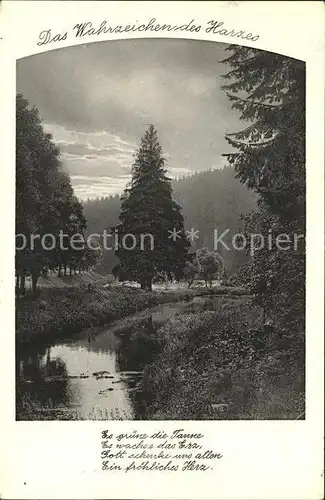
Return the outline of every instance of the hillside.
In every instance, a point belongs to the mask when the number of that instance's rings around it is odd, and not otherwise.
[[[173,181],[175,200],[181,205],[186,228],[199,230],[198,238],[193,244],[193,250],[206,246],[212,249],[214,230],[217,229],[219,235],[229,228],[228,238],[224,238],[225,242],[241,230],[240,216],[256,207],[256,198],[254,193],[241,184],[234,176],[234,171],[230,166],[219,170],[205,171]],[[84,214],[87,220],[87,233],[100,233],[106,228],[108,232],[118,221],[118,216],[120,208],[120,199],[117,195],[112,197],[90,200],[84,203]],[[233,273],[240,264],[244,262],[247,258],[243,251],[228,251],[219,245],[218,250],[224,257],[229,274]],[[106,251],[101,262],[101,270],[109,272],[117,261],[113,251]]]

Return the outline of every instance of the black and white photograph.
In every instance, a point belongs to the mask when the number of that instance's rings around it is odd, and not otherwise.
[[[130,420],[305,420],[305,229],[306,215],[305,120],[306,62],[251,46],[192,39],[150,38],[103,41],[59,48],[16,60],[16,168],[15,345],[16,421]]]

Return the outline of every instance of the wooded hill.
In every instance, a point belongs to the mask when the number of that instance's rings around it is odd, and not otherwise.
[[[201,172],[173,181],[174,197],[176,202],[181,206],[186,229],[192,229],[199,230],[199,238],[194,241],[192,247],[193,252],[203,246],[213,249],[214,229],[218,230],[219,235],[229,228],[228,236],[224,238],[224,242],[229,242],[232,236],[242,230],[241,214],[245,214],[256,207],[256,196],[236,179],[233,167],[225,167],[221,169]],[[105,228],[108,232],[117,224],[121,204],[120,195],[86,201],[84,205],[84,215],[87,221],[87,233],[101,233]],[[233,274],[242,263],[247,262],[247,257],[243,251],[233,249],[229,251],[219,244],[217,249],[224,258],[228,276]],[[112,268],[118,261],[113,251],[104,251],[100,265],[101,271],[110,272]]]

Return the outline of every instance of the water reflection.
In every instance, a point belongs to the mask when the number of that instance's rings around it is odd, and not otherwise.
[[[17,392],[24,397],[25,402],[32,402],[37,401],[41,409],[45,412],[45,408],[51,408],[54,406],[66,405],[68,401],[67,387],[68,375],[66,364],[60,356],[52,356],[50,348],[37,351],[29,350],[19,359],[19,371],[17,375]],[[19,403],[23,404],[23,400]]]
[[[143,371],[146,365],[152,361],[160,349],[155,332],[167,319],[175,314],[205,309],[214,309],[218,305],[211,300],[197,298],[190,303],[182,302],[157,306],[134,315],[128,327],[121,329],[118,324],[108,329],[82,332],[71,339],[51,346],[43,347],[39,346],[17,353],[17,372],[16,376],[17,400],[17,419],[24,420],[29,419],[33,420],[90,419],[137,419],[145,418],[148,395],[140,392],[139,387]]]
[[[116,368],[116,353],[98,339],[93,343],[88,344],[87,339],[80,339],[75,343],[59,344],[48,348],[45,356],[38,352],[26,357],[20,357],[17,391],[21,398],[20,405],[24,402],[31,407],[35,414],[35,419],[47,418],[51,419],[72,418],[86,419],[91,418],[99,419],[108,418],[132,418],[132,403],[128,396],[125,383],[121,378]],[[22,414],[18,401],[17,409],[18,417]],[[108,344],[112,343],[110,338]],[[115,346],[119,343],[115,342]]]

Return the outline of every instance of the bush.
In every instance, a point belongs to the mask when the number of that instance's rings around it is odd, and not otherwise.
[[[81,330],[97,325],[103,325],[124,317],[134,312],[157,304],[159,299],[156,293],[146,294],[141,290],[116,287],[111,290],[88,290],[83,287],[47,290],[34,300],[18,300],[16,306],[16,334],[18,342],[30,342],[37,338],[47,340],[61,336],[69,336]]]
[[[160,355],[144,370],[143,389],[149,396],[150,404],[145,418],[162,420],[167,419],[265,419],[296,418],[302,412],[304,397],[304,384],[301,367],[296,356],[288,355],[288,350],[279,350],[278,345],[270,338],[265,338],[264,348],[256,348],[255,337],[260,328],[260,309],[251,309],[247,301],[238,305],[225,304],[218,313],[209,311],[178,316],[168,321],[156,334],[160,347]]]

